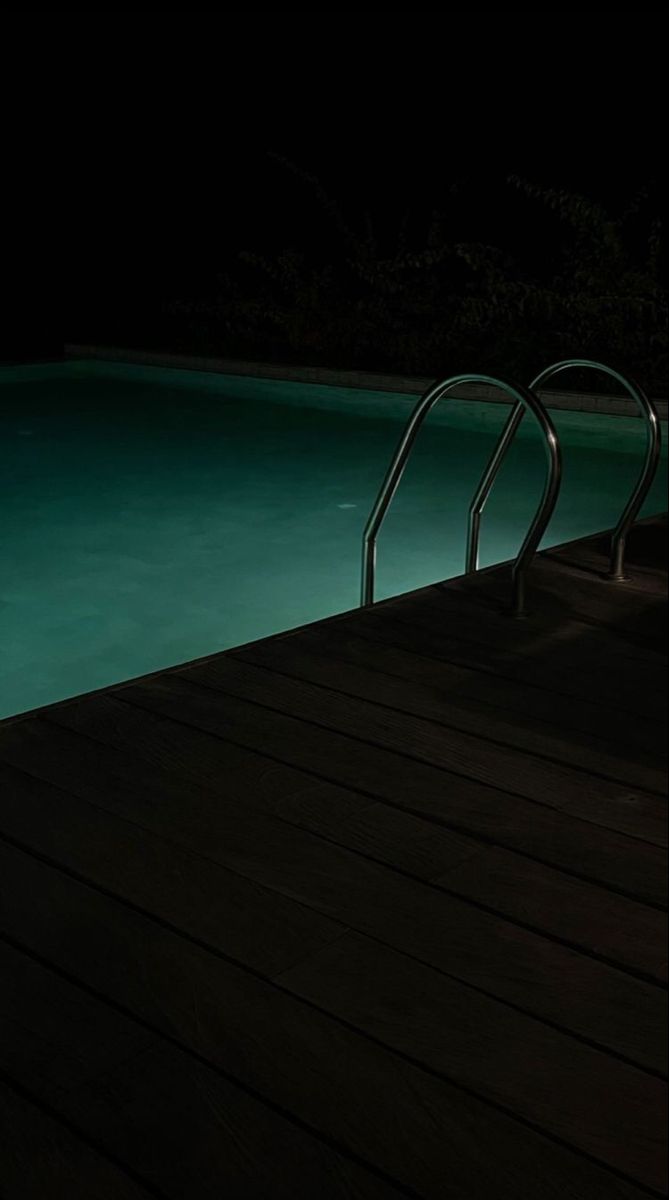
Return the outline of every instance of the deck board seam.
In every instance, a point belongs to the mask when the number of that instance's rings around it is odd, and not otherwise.
[[[357,626],[349,636],[364,642],[371,647],[380,645],[418,659],[438,667],[443,664],[465,671],[474,676],[489,676],[503,683],[509,683],[520,690],[540,690],[544,694],[549,695],[530,681],[522,679],[507,679],[481,666],[463,662],[455,662],[444,657],[435,657],[419,647],[408,648],[404,645],[398,645],[391,640],[380,637],[378,633],[374,637]],[[273,641],[288,643],[291,637],[297,635],[290,632],[223,652],[227,656],[233,656],[251,647]],[[577,734],[584,731],[577,726],[558,724],[545,718],[534,717],[549,729],[555,728],[560,731]],[[503,711],[499,704],[495,704],[478,697],[473,698],[466,696],[467,703],[491,708],[495,711]],[[412,681],[403,675],[379,668],[379,672],[404,681],[410,685]],[[163,674],[176,675],[191,669],[195,664],[191,663]],[[636,742],[626,742],[627,749],[640,751],[647,754],[649,749],[641,747]],[[594,709],[599,708],[595,703],[584,696],[580,701]],[[608,744],[601,735],[588,732],[587,736]],[[629,714],[638,722],[642,718],[637,714]],[[658,730],[665,727],[659,722]],[[202,663],[211,662],[212,657]],[[615,741],[620,740],[616,732]],[[325,623],[318,623],[318,629]],[[221,656],[216,654],[213,658],[217,659]]]
[[[668,662],[666,653],[652,647],[651,642],[632,651],[620,630],[597,621],[588,622],[582,617],[569,616],[560,625],[561,632],[576,625],[580,628],[573,633],[587,637],[597,633],[598,638],[594,648],[615,650],[615,657],[632,666],[643,664],[659,669],[666,667]],[[465,587],[449,586],[449,580],[433,586],[433,590],[421,598],[418,612],[426,610],[431,617],[440,616],[457,620],[463,608],[468,608],[471,615],[483,618],[490,615],[499,618],[502,614],[496,606],[492,608],[482,603],[478,593]],[[534,624],[532,615],[522,622],[524,632],[550,637],[554,627],[547,624]],[[468,634],[458,634],[462,641],[485,647],[488,643]],[[522,657],[524,646],[520,644],[505,646],[506,652],[515,657]],[[558,644],[568,646],[573,639],[565,637]],[[495,599],[487,594],[484,599]],[[507,620],[512,621],[513,617],[509,615]],[[462,603],[469,600],[469,606]]]
[[[304,716],[298,716],[272,705],[263,703],[259,700],[240,697],[225,688],[208,684],[200,681],[186,680],[187,686],[235,699],[285,718],[370,747],[383,753],[416,763],[447,776],[452,776],[476,785],[551,812],[572,815],[563,809],[515,791],[500,787],[450,767],[443,767],[429,760],[402,750],[390,748],[370,738],[343,731]],[[657,842],[583,816],[578,818],[594,828],[628,837],[634,842],[662,850],[667,850],[667,842]],[[221,741],[228,741],[249,750],[247,744],[236,742],[231,738],[205,729],[191,722],[169,717],[174,723],[186,725]],[[155,713],[149,704],[141,705],[134,698],[129,700],[119,695],[117,699],[134,706]],[[274,759],[286,765],[295,766],[286,759]],[[326,777],[328,782],[336,784],[336,780]],[[263,754],[263,750],[255,750],[251,752]],[[642,796],[644,789],[636,789]],[[654,801],[658,798],[655,794],[651,794]]]
[[[428,682],[392,667],[386,662],[381,664],[342,657],[335,646],[327,640],[307,641],[306,654],[316,660],[323,660],[332,665],[339,663],[370,675],[382,683],[384,679],[391,679],[410,689],[416,687],[422,692],[435,692],[437,704],[442,700],[456,710],[494,720],[501,717],[509,723],[514,710],[506,708],[501,704],[476,695],[453,693],[445,689],[440,693],[438,684],[432,680]],[[595,753],[611,754],[619,743],[619,738],[612,736],[607,740],[603,735],[572,727],[558,726],[547,718],[532,714],[528,728],[547,738],[555,733],[577,751],[592,748]],[[371,700],[355,692],[343,692],[340,687],[313,680],[309,676],[290,674],[286,664],[286,669],[271,668],[288,677],[316,683],[323,688],[361,699],[409,716],[445,725],[446,722],[413,709],[403,709],[380,700]],[[627,744],[626,748],[636,753],[657,770],[666,766],[666,751],[659,757],[664,748],[658,745],[656,750]],[[254,654],[254,645],[263,646],[263,642],[224,652],[226,657],[256,664],[255,659],[246,656]],[[354,634],[350,634],[346,641],[362,642],[369,647],[382,645],[391,650],[391,645],[367,638],[357,630]],[[397,653],[430,662],[424,655],[397,647]],[[490,738],[492,744],[524,750],[522,746]],[[459,732],[470,734],[471,730],[448,725]],[[589,773],[589,768],[576,765],[575,769]],[[538,751],[526,750],[525,752],[544,758]],[[527,721],[527,714],[522,713],[523,721]],[[473,673],[474,668],[466,668]]]
[[[414,961],[465,988],[482,995],[494,1002],[519,1013],[530,1020],[546,1026],[571,1039],[653,1077],[663,1080],[668,1079],[665,1072],[641,1064],[619,1052],[542,1015],[537,1014],[470,981],[389,942],[377,934],[338,922],[344,927],[333,941],[337,941],[346,933],[357,934],[409,960]],[[181,929],[173,923],[61,864],[26,846],[18,840],[0,833],[0,839],[13,846],[21,852],[117,903],[169,930],[185,941],[190,942],[248,974],[275,986],[275,978],[267,976],[207,942]],[[638,980],[648,987],[666,993],[667,987],[655,981]],[[616,966],[605,964],[608,970],[620,971],[624,976],[630,974]],[[303,906],[320,913],[318,908],[311,904]],[[593,957],[578,950],[586,959]],[[0,938],[9,936],[0,931]]]
[[[352,794],[363,796],[370,801],[369,808],[374,804],[383,804],[392,810],[404,813],[416,819],[451,831],[486,846],[496,847],[518,855],[538,865],[543,866],[586,884],[642,905],[660,913],[667,913],[668,905],[658,903],[622,887],[615,887],[583,872],[576,872],[520,849],[508,842],[496,840],[455,821],[445,819],[437,819],[435,815],[425,813],[363,787],[351,788],[326,775],[304,766],[297,767],[276,756],[257,749],[249,750],[246,744],[229,737],[218,736],[186,721],[178,721],[172,717],[164,717],[148,709],[153,715],[160,716],[161,720],[194,729],[203,735],[229,744],[271,762],[286,766],[309,777]],[[298,828],[324,840],[324,835],[310,827],[299,824],[277,813],[272,816],[277,820],[294,828]],[[616,838],[627,838],[632,845],[649,845],[653,851],[663,852],[664,848],[622,832],[604,830],[615,834]],[[54,786],[50,779],[24,766],[20,768],[8,763],[11,769]],[[87,732],[77,730],[76,735],[94,743],[109,746],[108,742],[103,741]],[[557,809],[549,809],[570,823],[583,819]],[[40,720],[46,721],[58,729],[62,728],[57,722],[42,716]],[[123,698],[123,702],[133,707],[144,708],[132,701]],[[363,854],[359,850],[346,846],[352,853]],[[389,863],[379,859],[380,865],[391,867]],[[122,697],[117,695],[112,698],[120,701]],[[173,841],[176,846],[182,845],[172,839],[166,839]],[[68,789],[62,787],[61,790],[68,794]],[[422,878],[417,876],[418,881],[423,882]],[[604,828],[599,825],[593,828]],[[524,801],[526,797],[518,797]],[[83,798],[88,803],[93,803]]]
[[[414,654],[435,664],[444,663],[486,676],[490,676],[504,683],[508,683],[521,688],[530,688],[548,696],[556,696],[563,700],[571,701],[577,698],[572,694],[560,691],[517,675],[508,675],[495,669],[478,664],[473,664],[464,658],[453,657],[444,653],[427,653],[418,647],[409,651],[404,647],[399,646],[405,652]],[[629,717],[637,721],[649,722],[664,732],[665,724],[661,717],[657,717],[601,704],[597,698],[592,698],[586,694],[578,698],[597,708],[608,708],[618,719]],[[404,630],[415,630],[415,621],[401,619],[384,615],[383,625],[390,628],[390,638],[379,638],[383,645],[396,646],[392,639],[392,625],[397,624]],[[179,674],[189,669],[195,669],[198,664],[190,664],[161,673],[165,675]],[[224,655],[234,656],[246,647],[237,647],[213,657],[218,658]],[[293,637],[297,637],[299,633],[290,631],[276,637],[286,641]],[[355,636],[365,639],[365,634],[358,631],[356,626]],[[376,638],[366,638],[370,644],[375,644]],[[127,685],[118,685],[120,690]],[[250,647],[256,643],[248,643]],[[485,651],[485,645],[480,648]]]
[[[135,1169],[114,1154],[69,1118],[39,1096],[35,1094],[20,1081],[11,1076],[4,1068],[0,1067],[0,1080],[5,1086],[37,1109],[67,1131],[84,1144],[98,1156],[113,1165],[155,1200],[170,1200],[169,1196]],[[93,1196],[88,1200],[96,1200]]]
[[[240,660],[246,665],[262,671],[266,671],[269,675],[275,674],[281,677],[306,683],[308,686],[318,688],[324,692],[360,701],[373,706],[381,710],[388,710],[438,728],[448,729],[478,740],[485,744],[489,744],[522,755],[558,766],[563,766],[584,776],[617,784],[621,786],[632,787],[624,781],[599,771],[572,763],[568,761],[509,743],[494,737],[485,736],[453,724],[448,721],[422,715],[376,699],[371,699],[340,687],[316,681],[303,674],[291,672],[274,666],[270,667],[266,666],[246,657],[247,651],[231,651],[230,655]],[[638,790],[644,795],[662,798],[666,797],[666,791],[645,786]],[[430,759],[422,760],[429,765],[434,766]],[[282,710],[275,710],[294,717],[293,713],[288,713]],[[208,686],[197,680],[199,686]],[[211,690],[222,690],[217,687]],[[252,704],[256,701],[246,701]],[[345,733],[344,736],[354,736]],[[316,723],[308,721],[304,718],[307,723]],[[367,744],[379,745],[372,742]],[[337,661],[333,655],[333,662]],[[451,768],[440,768],[447,770]]]
[[[500,666],[502,670],[481,668],[482,672],[493,675],[499,679],[534,687],[542,691],[569,701],[574,698],[574,692],[566,691],[560,686],[540,682],[530,683],[520,675],[510,675],[503,670],[506,660]],[[645,711],[641,714],[636,710],[631,710],[602,700],[600,695],[594,695],[591,702],[604,709],[610,711],[618,716],[642,716],[644,720],[648,720],[663,727],[664,723],[661,718],[654,717],[651,712],[647,715]],[[415,630],[417,621],[406,614],[393,612],[393,614],[384,617],[384,622],[391,625],[400,624],[404,629]],[[488,649],[487,645],[474,642],[459,634],[458,641],[477,647],[483,652]],[[458,665],[468,665],[464,659],[461,664],[457,660],[440,654],[434,661],[444,660]],[[519,658],[521,666],[530,664],[530,660],[509,653],[505,650],[508,658],[514,661]],[[589,700],[586,676],[583,690]],[[657,697],[663,696],[662,687],[657,687]],[[428,629],[424,632],[430,633],[434,631]]]
[[[322,841],[421,886],[450,897],[544,940],[549,943],[561,946],[583,957],[664,992],[669,991],[669,984],[656,976],[630,966],[604,954],[599,954],[590,948],[516,917],[435,880],[419,876],[399,866],[347,845],[324,833],[319,833],[290,821],[283,821],[288,826],[313,835]],[[195,936],[90,878],[57,859],[43,853],[0,828],[0,842],[7,844],[120,903],[155,919],[190,941],[204,945]],[[221,871],[255,883],[267,893],[284,894],[268,885],[258,884],[253,878],[210,858],[211,862]],[[356,932],[375,941],[374,935],[347,925],[339,919],[326,914],[330,920],[342,927],[332,942],[349,932]],[[132,822],[135,827],[184,850],[180,843],[169,837],[157,834],[148,827]],[[315,906],[293,898],[293,903],[307,911],[321,913]],[[256,971],[221,951],[221,956],[246,970]],[[468,981],[443,971],[441,973],[458,980],[464,986],[480,990]],[[185,852],[197,859],[206,857],[189,848]],[[514,1007],[512,1003],[490,994],[497,1002]],[[313,953],[320,953],[331,942],[323,942]],[[634,900],[635,904],[657,911],[653,906]],[[111,811],[83,800],[88,804],[105,812]],[[404,955],[408,952],[391,946],[396,953]],[[298,962],[307,961],[308,955]],[[432,969],[440,969],[428,964]]]
[[[420,1200],[420,1195],[367,1159],[277,1102],[175,1036],[157,1026],[121,1002],[95,988],[4,931],[0,931],[0,940],[95,1000],[145,1029],[162,1042],[167,1043],[240,1089],[281,1117],[351,1161],[355,1162],[408,1196]],[[661,1197],[662,1193],[537,1124],[506,1106],[402,1051],[390,1046],[349,1021],[292,992],[276,981],[261,977],[263,981],[287,995],[298,1005],[303,1004],[360,1037],[384,1055],[400,1059],[422,1073],[441,1082],[565,1150],[591,1163],[604,1173],[634,1185],[653,1197]],[[664,1080],[664,1076],[591,1043],[586,1043],[593,1049],[643,1074]],[[206,952],[213,953],[209,947],[201,946]]]
[[[383,1170],[371,1161],[363,1158],[354,1151],[269,1098],[176,1037],[155,1025],[122,1003],[95,988],[4,931],[0,929],[0,940],[44,969],[58,976],[74,988],[83,992],[105,1007],[111,1009],[149,1032],[152,1036],[169,1045],[227,1081],[283,1119],[298,1127],[311,1138],[326,1145],[344,1158],[356,1163],[413,1200],[422,1200],[417,1192]],[[620,1177],[638,1186],[643,1186],[635,1179],[620,1174]],[[612,1169],[596,1160],[599,1168],[619,1174]],[[477,1096],[480,1103],[488,1103]],[[575,1148],[573,1152],[579,1154],[583,1153]]]

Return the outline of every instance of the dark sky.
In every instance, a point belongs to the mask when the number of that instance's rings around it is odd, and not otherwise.
[[[384,10],[199,12],[187,11],[12,13],[3,16],[7,189],[4,225],[10,256],[46,289],[53,281],[53,255],[61,256],[64,293],[122,292],[134,277],[151,276],[167,287],[242,245],[279,245],[321,228],[312,197],[267,157],[274,150],[317,174],[352,216],[369,207],[383,231],[409,207],[418,222],[433,202],[438,206],[456,180],[465,181],[470,207],[494,225],[499,181],[510,171],[553,186],[582,189],[613,204],[632,193],[637,182],[666,179],[664,136],[666,20],[658,9],[493,11],[469,9],[461,11]]]

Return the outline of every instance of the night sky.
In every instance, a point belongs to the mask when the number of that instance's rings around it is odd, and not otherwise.
[[[666,186],[664,105],[666,21],[659,10],[624,11],[353,11],[212,13],[163,11],[4,14],[3,107],[6,131],[4,306],[16,329],[32,323],[70,341],[86,334],[93,312],[103,335],[105,314],[130,301],[151,305],[185,290],[196,294],[242,247],[272,252],[287,244],[326,245],[333,232],[310,191],[271,156],[283,156],[319,178],[354,225],[368,210],[379,238],[391,241],[404,214],[409,232],[419,238],[432,206],[448,202],[463,237],[509,244],[522,254],[528,231],[522,206],[510,208],[505,177],[512,172],[544,185],[581,191],[615,208],[646,183],[660,205]]]

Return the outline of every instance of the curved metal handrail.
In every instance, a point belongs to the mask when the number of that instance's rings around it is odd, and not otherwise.
[[[513,610],[516,615],[522,615],[524,608],[526,571],[547,526],[555,506],[561,479],[561,457],[558,438],[551,420],[542,404],[530,389],[484,375],[463,374],[436,383],[424,393],[413,410],[382,484],[364,530],[361,602],[363,606],[373,604],[376,567],[376,539],[385,515],[399,484],[416,437],[425,417],[437,402],[455,387],[465,384],[484,384],[498,387],[510,395],[523,412],[528,409],[533,413],[544,435],[547,463],[547,473],[542,497],[530,527],[512,568]]]
[[[660,423],[654,406],[639,386],[621,373],[601,363],[583,359],[570,359],[553,364],[540,373],[530,384],[530,390],[534,392],[555,375],[569,368],[585,368],[598,370],[613,378],[623,386],[636,402],[646,423],[647,437],[646,454],[641,472],[612,536],[609,578],[614,581],[624,581],[624,556],[627,535],[648,493],[657,469],[661,446]],[[517,402],[512,410],[484,472],[469,509],[466,568],[468,573],[478,570],[479,541],[481,514],[503,461],[525,413],[525,406]]]

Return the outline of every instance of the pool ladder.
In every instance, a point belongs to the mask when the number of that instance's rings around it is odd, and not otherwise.
[[[552,516],[559,493],[562,475],[562,459],[558,436],[537,391],[557,374],[572,368],[597,370],[616,380],[635,401],[645,422],[647,437],[646,452],[641,472],[612,535],[609,580],[624,581],[624,555],[627,535],[648,493],[658,466],[661,444],[660,424],[654,407],[641,388],[621,373],[600,363],[584,359],[569,359],[551,365],[525,387],[483,374],[463,374],[436,382],[420,398],[411,415],[389,466],[364,530],[361,593],[361,606],[373,605],[376,573],[376,543],[379,531],[401,479],[416,438],[425,418],[434,406],[451,391],[466,384],[483,384],[496,387],[512,398],[513,407],[479,483],[469,508],[466,557],[466,573],[478,571],[481,515],[503,462],[526,412],[532,413],[542,433],[547,466],[542,497],[518,554],[512,565],[512,611],[515,616],[524,616],[527,572]]]

